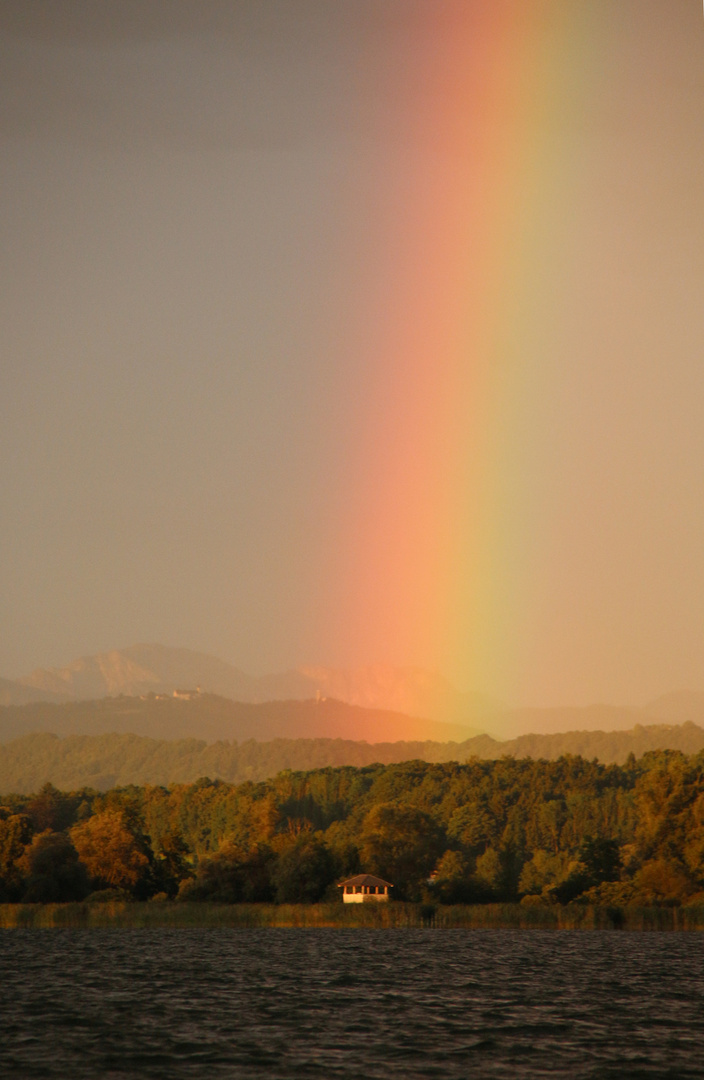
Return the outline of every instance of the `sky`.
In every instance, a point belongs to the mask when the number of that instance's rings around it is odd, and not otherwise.
[[[204,0],[0,0],[1,455],[0,674],[8,677],[140,641],[208,651],[255,675],[314,663],[344,667],[381,662],[439,670],[458,685],[517,705],[640,704],[668,690],[704,688],[704,21],[697,0]]]

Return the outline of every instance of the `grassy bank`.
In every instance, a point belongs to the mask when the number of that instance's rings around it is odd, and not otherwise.
[[[0,904],[0,929],[25,928],[143,928],[161,927],[216,928],[290,928],[294,927],[373,928],[562,929],[704,930],[704,906],[673,908],[607,908],[578,905],[542,907],[502,904],[430,907],[405,903],[352,905],[330,904],[304,905],[220,905],[204,903],[131,903],[111,902],[99,904]]]

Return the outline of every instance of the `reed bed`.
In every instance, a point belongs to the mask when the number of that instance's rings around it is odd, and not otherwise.
[[[580,905],[535,907],[517,904],[501,904],[438,906],[402,903],[353,905],[331,904],[296,905],[183,903],[165,902],[129,903],[112,901],[103,903],[35,904],[0,904],[0,929],[93,928],[137,929],[142,928],[369,928],[388,929],[421,928],[597,930],[627,930],[650,931],[704,930],[704,906],[674,907],[599,907]]]

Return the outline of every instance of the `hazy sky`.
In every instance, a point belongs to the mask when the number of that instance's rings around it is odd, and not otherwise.
[[[305,664],[413,663],[436,667],[465,687],[500,694],[519,704],[639,703],[674,688],[704,689],[704,31],[700,0],[209,0],[0,0],[0,226],[2,230],[0,673],[9,677],[101,650],[148,640],[210,651],[254,674]],[[387,590],[381,567],[367,573],[341,552],[363,506],[379,428],[394,432],[395,368],[378,375],[386,298],[406,268],[422,281],[421,246],[404,245],[395,211],[431,178],[474,177],[471,155],[459,161],[445,121],[474,108],[476,133],[506,120],[498,105],[481,104],[484,85],[501,98],[500,68],[484,71],[483,12],[511,21],[535,14],[531,41],[554,40],[589,10],[589,34],[571,41],[571,99],[547,103],[539,164],[551,183],[538,237],[522,232],[525,264],[545,250],[545,231],[561,255],[552,272],[536,273],[524,364],[504,367],[492,445],[512,489],[492,519],[508,554],[486,570],[483,588],[497,597],[488,634],[495,662],[462,664],[462,649],[478,654],[481,627],[446,653],[391,618],[415,586],[398,573]],[[473,76],[459,91],[430,61],[451,53]],[[535,117],[512,112],[510,142],[533,141]],[[386,393],[376,413],[367,401],[382,385]]]

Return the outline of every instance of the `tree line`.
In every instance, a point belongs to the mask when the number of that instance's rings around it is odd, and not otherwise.
[[[69,735],[62,737],[46,732],[29,733],[0,747],[0,791],[33,792],[48,778],[65,791],[88,786],[103,790],[128,784],[161,785],[192,782],[205,775],[235,784],[264,780],[286,770],[306,771],[332,766],[400,763],[415,758],[430,762],[461,761],[473,756],[490,761],[504,756],[555,759],[569,754],[624,764],[630,751],[638,757],[650,751],[669,747],[692,755],[704,749],[704,730],[690,722],[677,727],[647,726],[630,731],[604,732],[569,732],[553,735],[532,735],[501,743],[486,735],[462,743],[416,742],[375,743],[331,738],[255,740],[207,742],[203,739],[154,739],[134,734],[112,732],[99,735]]]
[[[442,903],[517,901],[527,904],[586,902],[614,905],[704,903],[704,752],[690,757],[676,751],[659,751],[612,766],[567,755],[555,761],[509,758],[433,764],[421,761],[281,773],[267,781],[235,785],[205,777],[192,784],[61,791],[47,783],[37,794],[0,796],[0,902],[53,902],[121,897],[145,900],[153,897],[221,902],[312,902],[339,897],[336,882],[364,870],[392,882],[396,899]]]

